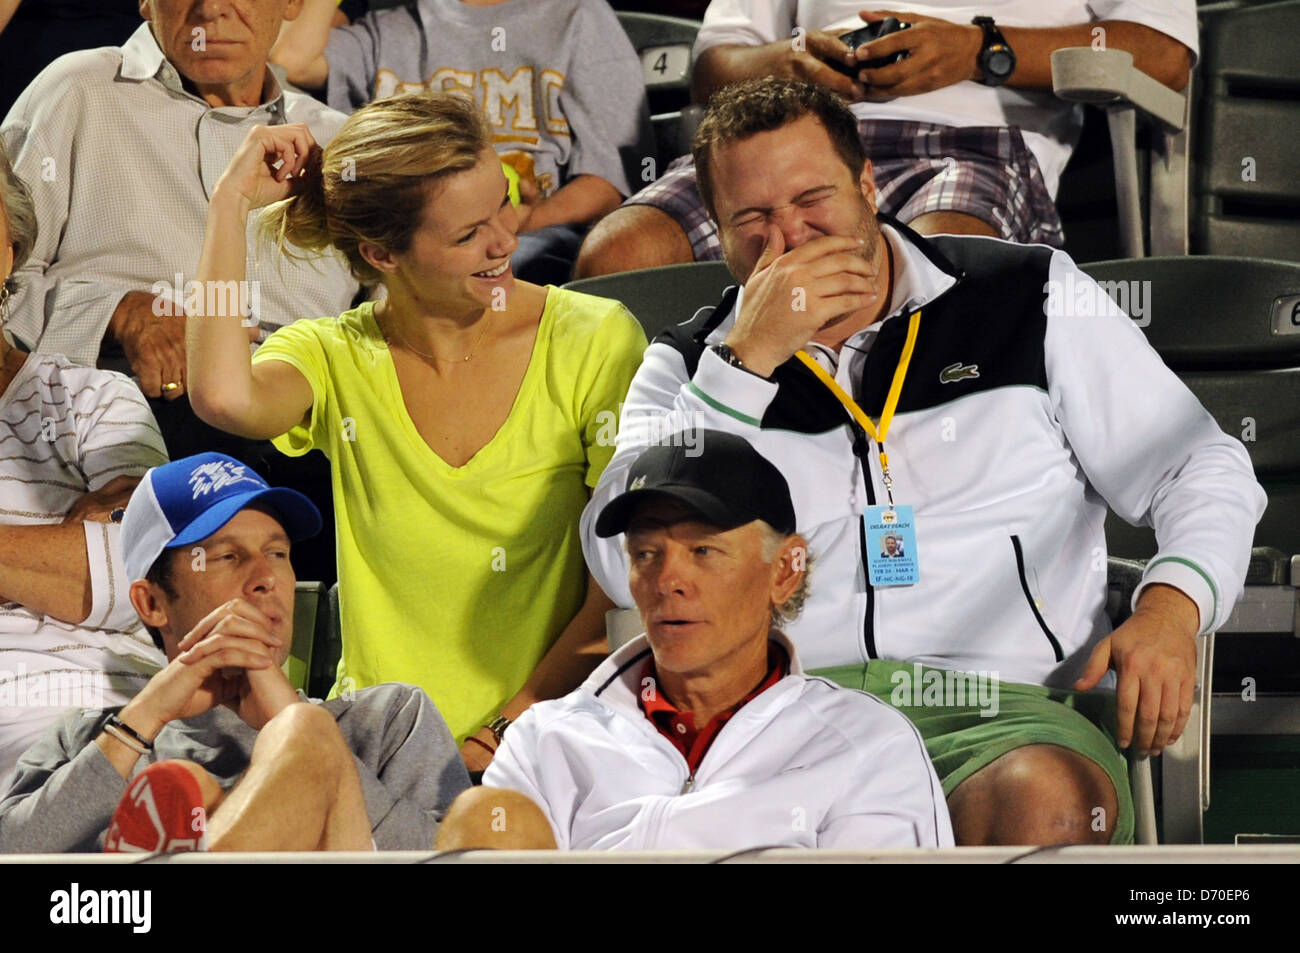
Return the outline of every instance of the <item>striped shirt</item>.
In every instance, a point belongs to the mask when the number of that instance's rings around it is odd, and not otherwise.
[[[320,144],[330,141],[346,117],[302,94],[284,92],[268,69],[261,106],[214,108],[184,89],[180,75],[164,56],[146,22],[123,46],[77,51],[54,60],[22,94],[0,128],[0,136],[17,173],[32,190],[40,230],[31,257],[17,275],[20,287],[11,303],[7,329],[34,351],[64,354],[77,363],[94,366],[110,318],[126,291],[162,292],[182,307],[199,262],[210,195],[252,126],[303,121]],[[334,316],[348,309],[358,286],[337,254],[303,261],[286,257],[256,236],[257,216],[250,220],[246,301],[261,323],[262,337],[300,317]]]
[[[73,365],[62,355],[31,355],[0,398],[0,525],[57,525],[80,497],[122,476],[142,476],[148,468],[167,462],[164,444],[150,410],[136,387],[120,374]],[[92,586],[92,611],[80,626],[61,621],[12,602],[0,602],[0,778],[7,773],[25,748],[67,708],[123,705],[166,661],[142,626],[128,599],[128,584],[116,524],[85,522],[86,550]]]

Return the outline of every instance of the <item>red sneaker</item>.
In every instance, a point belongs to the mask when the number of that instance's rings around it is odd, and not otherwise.
[[[204,834],[206,819],[203,800],[198,781],[183,765],[172,762],[161,762],[148,766],[133,780],[119,803],[108,829],[104,852],[174,852],[206,849]]]

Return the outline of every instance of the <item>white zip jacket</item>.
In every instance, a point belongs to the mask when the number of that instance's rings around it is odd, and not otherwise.
[[[563,698],[534,704],[511,726],[484,777],[483,785],[519,791],[534,800],[547,816],[560,849],[742,849],[765,846],[863,848],[954,845],[945,798],[918,731],[904,715],[876,697],[805,675],[790,641],[775,631],[772,637],[786,647],[790,658],[789,675],[744,705],[720,730],[692,778],[685,758],[652,724],[638,704],[642,676],[652,652],[644,634],[613,653],[578,689]]]
[[[807,369],[792,359],[767,380],[725,364],[708,346],[725,339],[744,291],[730,290],[720,304],[654,339],[622,408],[617,449],[581,519],[584,552],[596,579],[615,602],[631,607],[623,536],[602,540],[594,534],[595,516],[625,488],[627,469],[644,447],[689,427],[716,428],[743,436],[780,468],[789,482],[798,524],[813,558],[810,599],[788,631],[810,670],[883,658],[993,674],[1004,680],[1068,688],[1078,678],[1095,644],[1107,634],[1105,517],[1107,504],[1130,523],[1153,525],[1159,545],[1141,584],[1172,584],[1198,603],[1202,633],[1221,626],[1241,594],[1253,531],[1266,503],[1242,444],[1226,434],[1152,349],[1133,321],[1062,251],[983,238],[948,237],[926,240],[881,215],[897,268],[890,315],[849,339],[832,374],[876,421],[902,349],[911,310],[923,310],[918,341],[887,444],[896,503],[915,506],[919,584],[881,589],[868,585],[862,514],[867,506],[886,502],[877,448]],[[811,344],[807,350],[830,368],[829,353]]]

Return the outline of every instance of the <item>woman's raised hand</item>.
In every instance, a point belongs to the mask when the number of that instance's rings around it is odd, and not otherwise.
[[[239,200],[250,211],[290,197],[309,160],[318,161],[320,151],[306,124],[296,123],[273,126],[254,126],[235,154],[214,191],[213,202],[221,198]]]

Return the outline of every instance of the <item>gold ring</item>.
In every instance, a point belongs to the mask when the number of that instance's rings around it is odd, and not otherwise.
[[[178,390],[181,386],[181,384],[177,382],[170,382],[162,384],[162,390],[170,392],[171,391]]]

